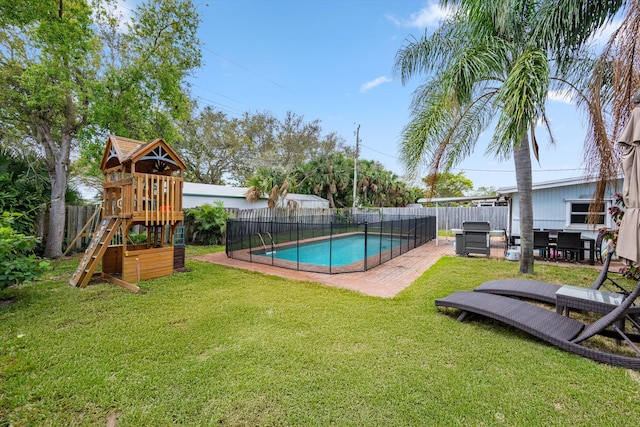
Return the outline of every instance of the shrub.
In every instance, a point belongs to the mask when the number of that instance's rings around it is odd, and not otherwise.
[[[29,233],[34,229],[37,216],[46,206],[50,199],[50,180],[44,160],[33,156],[21,157],[14,154],[5,149],[0,148],[0,190],[0,212],[7,211],[21,214],[14,217],[12,228],[21,233]],[[66,203],[76,205],[82,202],[81,193],[69,186],[66,192]]]
[[[38,259],[33,252],[37,242],[37,238],[17,232],[12,226],[14,222],[20,215],[15,213],[3,212],[0,218],[0,290],[5,288],[37,277],[50,268],[49,262],[44,260]]]
[[[216,244],[222,244],[224,235],[226,230],[226,222],[231,214],[225,211],[222,202],[216,202],[216,205],[205,204],[197,208],[190,209],[186,214],[193,222],[194,232],[192,240],[199,243],[207,245]]]
[[[129,233],[129,237],[131,241],[135,244],[143,244],[147,243],[147,234],[146,232],[144,233]]]

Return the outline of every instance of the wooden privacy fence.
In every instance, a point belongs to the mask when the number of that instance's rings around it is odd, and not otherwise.
[[[75,237],[79,234],[86,223],[91,217],[96,210],[100,210],[101,206],[67,206],[66,211],[66,215],[65,236],[64,240],[65,244],[65,249],[67,249],[66,245],[72,242]],[[77,240],[72,249],[76,249],[80,250],[86,248],[92,236],[95,227],[88,227],[84,232],[82,236]],[[98,214],[97,217],[99,223],[100,218],[100,214]]]
[[[429,215],[438,216],[438,230],[449,230],[453,228],[462,228],[462,224],[467,221],[489,222],[490,228],[494,230],[509,229],[509,206],[485,206],[481,207],[437,207],[423,208]]]
[[[81,232],[84,226],[94,213],[97,210],[101,209],[100,205],[90,205],[86,206],[66,206],[66,218],[64,236],[63,250],[67,250],[67,245],[72,242],[75,237]],[[35,234],[45,243],[48,227],[48,220],[49,212],[47,211],[40,214],[37,222],[38,226]],[[83,234],[74,244],[73,250],[82,250],[88,245],[93,231],[93,227],[87,227]],[[97,214],[97,220],[100,221],[100,214]]]
[[[412,217],[438,216],[438,230],[448,230],[454,228],[461,228],[464,221],[476,221],[489,222],[491,229],[507,229],[509,221],[509,206],[489,206],[487,207],[460,207],[416,208],[379,208],[361,209],[357,208],[337,209],[302,208],[295,209],[279,208],[268,208],[241,210],[237,209],[227,209],[236,219],[254,221],[283,221],[307,223],[311,222],[321,224],[331,220],[335,215],[356,218],[358,222],[377,222]]]
[[[294,209],[280,208],[267,208],[242,210],[235,208],[226,209],[234,218],[255,221],[270,221],[274,220],[321,224],[330,222],[336,213],[346,217],[355,216],[359,221],[376,222],[397,219],[404,217],[438,216],[438,230],[448,230],[454,228],[462,228],[462,223],[466,221],[486,221],[490,223],[491,229],[508,229],[508,206],[496,206],[494,207],[462,207],[406,208],[337,209],[303,208]],[[66,211],[65,238],[65,248],[78,234],[87,221],[100,206],[67,206]],[[48,221],[48,211],[40,216],[37,235],[45,240]],[[74,250],[81,250],[89,244],[91,230],[86,230],[85,235],[74,244]]]

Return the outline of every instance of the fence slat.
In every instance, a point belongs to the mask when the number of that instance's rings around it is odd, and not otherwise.
[[[226,209],[236,218],[242,220],[265,222],[272,221],[284,221],[320,224],[326,223],[323,219],[332,218],[336,215],[342,215],[347,218],[352,217],[360,218],[364,222],[376,222],[411,217],[438,216],[438,230],[448,230],[454,228],[461,228],[464,221],[488,221],[492,229],[508,229],[508,206],[485,206],[479,207],[398,208],[376,208],[366,209],[352,208],[342,209],[308,208],[289,209],[285,208],[267,208],[242,210],[238,209]]]
[[[438,216],[438,230],[448,230],[454,228],[462,228],[462,223],[466,221],[488,221],[492,229],[508,229],[508,207],[504,206],[488,207],[388,208],[353,209],[301,208],[296,209],[282,208],[266,208],[241,210],[237,208],[224,209],[238,219],[263,222],[275,221],[290,222],[297,222],[302,221],[303,224],[328,225],[335,216],[346,218],[358,218],[359,222],[377,222],[410,217]],[[67,242],[71,242],[99,206],[68,206],[64,237]],[[36,233],[46,239],[48,221],[46,221],[47,212],[43,212],[38,219],[39,226]],[[89,237],[83,237],[74,245],[78,250],[87,245]],[[139,198],[138,203],[143,199]]]

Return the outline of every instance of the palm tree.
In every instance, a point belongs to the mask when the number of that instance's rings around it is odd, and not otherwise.
[[[292,178],[295,190],[304,194],[315,194],[328,199],[331,208],[342,207],[348,206],[347,201],[345,198],[346,190],[349,186],[351,182],[351,173],[353,166],[349,164],[349,160],[341,153],[331,153],[327,155],[314,157],[303,165],[297,168]]]
[[[594,176],[599,178],[593,199],[597,202],[590,207],[590,220],[596,219],[603,208],[603,198],[607,184],[619,176],[620,151],[616,149],[616,141],[628,119],[632,107],[631,98],[640,88],[640,71],[637,66],[640,61],[640,0],[629,0],[622,3],[624,17],[619,27],[612,35],[602,52],[594,63],[587,71],[582,85],[585,96],[577,96],[577,103],[586,112],[589,119],[589,130],[585,150],[585,163],[590,165]]]
[[[268,206],[272,208],[277,206],[279,200],[283,199],[287,195],[288,180],[283,170],[276,168],[259,168],[257,172],[248,180],[247,185],[249,187],[245,196],[247,200],[252,203],[257,202],[260,198],[262,194],[269,194]]]
[[[480,133],[497,117],[495,132],[486,152],[504,160],[513,157],[520,200],[520,230],[522,241],[521,273],[533,273],[533,224],[531,162],[531,150],[538,159],[535,125],[540,120],[548,126],[545,108],[552,68],[546,52],[556,53],[557,69],[561,71],[571,57],[566,53],[584,41],[611,13],[614,6],[598,8],[576,0],[545,1],[517,0],[487,1],[460,0],[441,2],[446,5],[457,7],[452,16],[446,19],[432,35],[408,42],[396,55],[396,66],[404,83],[417,74],[425,74],[430,77],[414,94],[411,122],[404,128],[401,155],[408,171],[414,174],[424,162],[430,165],[430,173],[449,170],[473,152]],[[586,7],[588,13],[574,13],[577,7],[581,12]],[[574,25],[568,30],[564,25]],[[575,16],[585,18],[581,22]]]

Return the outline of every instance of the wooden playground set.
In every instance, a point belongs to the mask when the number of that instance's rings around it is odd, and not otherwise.
[[[72,286],[86,287],[101,262],[101,278],[138,293],[140,288],[133,284],[140,281],[172,274],[175,269],[183,268],[185,254],[182,200],[184,163],[162,138],[148,143],[112,135],[108,138],[100,167],[104,174],[102,206],[102,218],[77,269],[68,282]],[[145,243],[134,243],[129,237],[135,230],[138,235],[146,231],[147,238]]]

